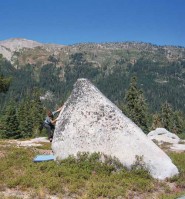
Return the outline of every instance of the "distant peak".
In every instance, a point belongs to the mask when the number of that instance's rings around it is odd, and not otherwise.
[[[15,51],[23,48],[33,48],[38,46],[42,46],[44,44],[35,41],[22,38],[11,38],[6,40],[0,41],[0,45],[5,47],[11,50],[11,51]]]
[[[23,38],[8,38],[10,39],[2,40],[1,39],[0,43],[4,42],[3,43],[7,42],[20,41],[24,41],[33,42],[40,43],[36,41]]]

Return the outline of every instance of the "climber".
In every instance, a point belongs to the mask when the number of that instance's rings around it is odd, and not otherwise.
[[[54,118],[55,115],[61,111],[63,106],[62,106],[57,110],[52,112],[49,110],[48,109],[47,115],[44,122],[43,127],[46,128],[48,134],[48,138],[50,142],[52,142],[53,136],[54,131],[56,122],[58,118]]]

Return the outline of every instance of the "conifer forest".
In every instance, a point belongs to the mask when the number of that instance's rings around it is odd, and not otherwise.
[[[131,47],[127,49],[123,48],[120,43],[106,44],[102,44],[103,48],[99,49],[98,44],[78,44],[61,49],[57,55],[53,54],[44,54],[44,60],[41,61],[39,57],[43,56],[44,51],[40,47],[36,48],[30,52],[24,51],[17,53],[17,58],[12,63],[0,54],[0,138],[19,138],[34,137],[46,134],[42,126],[45,116],[48,109],[54,110],[61,106],[68,98],[73,88],[74,84],[78,78],[87,78],[109,99],[114,103],[146,133],[158,127],[163,127],[171,132],[185,137],[185,55],[185,49],[180,47],[169,48],[167,52],[164,47],[157,46],[150,44],[129,44]],[[28,61],[28,58],[32,59],[32,63]],[[36,52],[36,55],[32,55]]]

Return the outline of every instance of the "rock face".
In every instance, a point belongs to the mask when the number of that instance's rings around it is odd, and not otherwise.
[[[0,54],[2,54],[5,58],[13,63],[12,58],[13,57],[15,52],[21,52],[21,50],[25,48],[26,49],[32,49],[36,47],[41,47],[45,49],[53,54],[55,54],[60,48],[64,46],[65,45],[51,44],[46,44],[40,43],[35,41],[22,38],[11,38],[13,39],[9,39],[2,41],[0,41]]]
[[[164,142],[176,144],[177,143],[181,140],[180,139],[177,135],[172,133],[168,131],[164,128],[157,128],[157,129],[150,132],[147,136],[149,139],[158,141],[160,143]]]
[[[42,44],[38,42],[34,41],[21,38],[11,38],[13,39],[3,40],[5,41],[0,41],[0,46],[4,46],[6,48],[12,50],[10,51],[14,51],[24,48],[33,48],[38,46],[42,46]]]
[[[149,139],[147,137],[139,127],[128,118],[109,100],[94,86],[86,79],[78,79],[74,86],[71,96],[69,97],[60,113],[59,118],[57,122],[52,145],[53,152],[57,159],[64,159],[71,155],[75,155],[79,152],[98,152],[118,158],[123,165],[129,168],[136,162],[136,156],[142,156],[146,167],[154,178],[163,179],[178,174],[178,170],[169,157],[154,143]]]
[[[181,140],[177,135],[168,131],[164,128],[158,128],[154,130],[149,133],[148,133],[147,137],[150,139],[154,141],[157,141],[159,145],[164,143],[168,143],[168,145],[166,145],[166,148],[171,151],[181,152],[185,151],[185,140]]]
[[[171,147],[172,150],[174,151],[185,152],[185,141],[184,144],[173,144]]]
[[[34,41],[21,38],[11,38],[13,39],[3,40],[5,41],[0,41],[0,54],[2,54],[7,60],[11,61],[13,55],[15,51],[19,52],[21,49],[26,48],[33,48],[38,46],[42,46],[42,44],[38,42]]]

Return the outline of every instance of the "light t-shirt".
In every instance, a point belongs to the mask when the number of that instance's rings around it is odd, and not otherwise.
[[[53,123],[51,123],[51,119],[48,115],[45,119],[44,123],[48,124],[49,125]],[[52,111],[52,116],[54,116],[57,112],[58,111],[54,111],[53,113]]]

